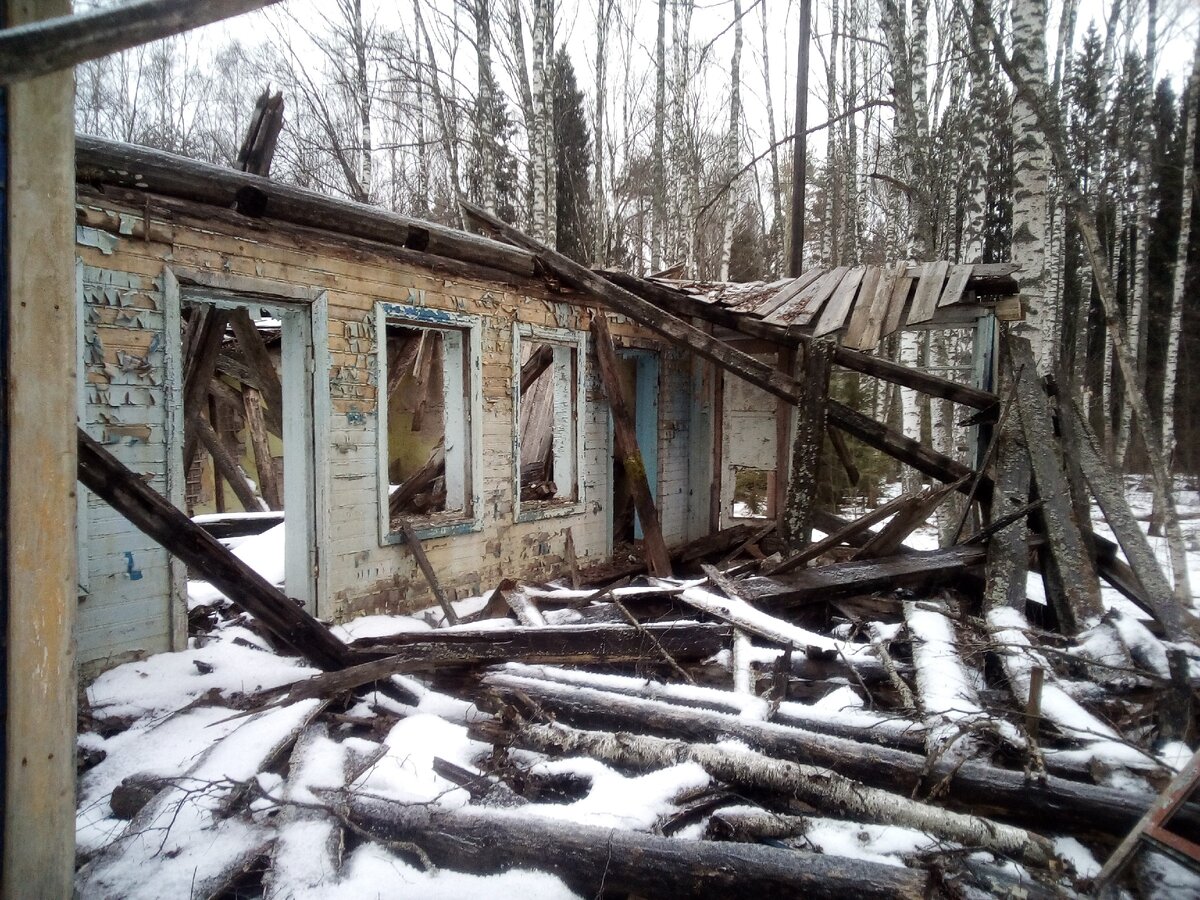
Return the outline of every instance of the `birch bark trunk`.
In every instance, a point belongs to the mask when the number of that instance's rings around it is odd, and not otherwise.
[[[1012,115],[1014,135],[1013,162],[1012,239],[1011,260],[1021,266],[1017,276],[1021,295],[1028,311],[1026,321],[1019,329],[1029,339],[1041,375],[1049,372],[1054,362],[1047,339],[1053,331],[1054,312],[1052,302],[1046,296],[1046,270],[1045,247],[1048,236],[1048,214],[1047,193],[1050,158],[1042,128],[1028,102],[1019,96],[1014,99]],[[1011,63],[1026,82],[1044,84],[1046,63],[1045,39],[1046,17],[1046,0],[1011,0],[1013,54]]]
[[[730,184],[724,204],[723,235],[720,250],[719,277],[721,281],[729,281],[729,267],[734,227],[737,211],[736,175],[738,171],[739,145],[739,133],[741,117],[740,73],[743,37],[741,0],[733,0],[734,30],[734,48],[731,62],[729,120],[725,150],[726,168]]]

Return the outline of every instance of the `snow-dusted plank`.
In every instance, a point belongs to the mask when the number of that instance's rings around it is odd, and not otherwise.
[[[680,600],[693,608],[730,624],[737,628],[770,641],[804,651],[811,647],[821,650],[835,652],[851,663],[857,658],[873,657],[870,645],[856,644],[831,638],[803,629],[756,609],[747,602],[723,597],[698,587],[690,587],[680,595]]]

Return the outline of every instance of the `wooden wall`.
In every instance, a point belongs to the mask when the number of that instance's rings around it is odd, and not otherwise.
[[[103,367],[115,366],[122,342],[139,346],[151,380],[161,380],[165,364],[138,329],[162,335],[167,310],[153,309],[166,266],[182,279],[190,273],[211,279],[249,278],[266,287],[323,291],[328,305],[327,367],[318,366],[317,381],[329,414],[313,424],[326,461],[319,473],[327,498],[318,511],[328,538],[320,548],[319,616],[340,619],[364,612],[400,612],[431,605],[433,600],[406,546],[380,541],[377,421],[376,302],[381,301],[481,317],[482,355],[476,374],[482,384],[482,455],[473,468],[481,482],[479,527],[425,540],[426,551],[450,598],[480,594],[505,577],[548,578],[562,571],[566,530],[570,528],[582,564],[607,557],[611,484],[608,412],[592,352],[584,365],[582,502],[573,514],[518,522],[513,491],[513,326],[515,322],[587,332],[586,310],[547,293],[543,287],[445,276],[390,258],[386,250],[309,231],[238,222],[228,211],[212,216],[172,201],[169,215],[151,198],[149,240],[143,221],[145,203],[119,202],[82,189],[79,199],[78,253],[84,269],[85,337],[91,343],[102,335],[104,317],[121,317],[123,335],[104,334]],[[109,659],[119,652],[163,650],[170,644],[171,613],[165,596],[139,608],[135,598],[161,591],[167,558],[134,535],[118,534],[104,524],[105,512],[93,507],[88,514],[89,596],[82,609],[87,659]],[[616,338],[661,350],[658,496],[667,540],[681,543],[695,524],[690,480],[693,360],[673,347],[664,350],[619,316],[610,316]],[[89,428],[121,457],[166,489],[159,472],[170,440],[154,388],[138,382],[126,403],[124,391],[88,394]],[[102,312],[93,298],[106,280],[127,284],[139,313]],[[131,552],[146,585],[133,584],[121,563]],[[123,431],[134,424],[150,426],[133,443]]]

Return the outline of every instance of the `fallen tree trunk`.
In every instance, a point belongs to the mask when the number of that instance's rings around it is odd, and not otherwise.
[[[986,850],[1036,865],[1044,865],[1053,854],[1051,842],[1037,834],[977,817],[952,812],[879,789],[869,787],[824,768],[774,759],[757,752],[711,744],[696,744],[648,736],[576,730],[559,724],[551,725],[519,724],[511,726],[495,720],[474,723],[467,728],[470,737],[495,744],[514,744],[524,749],[563,756],[582,755],[613,765],[653,770],[689,761],[697,763],[715,779],[746,790],[762,790],[800,800],[830,815],[918,829],[943,839]]]
[[[850,859],[760,845],[684,840],[572,823],[566,828],[560,819],[538,819],[527,808],[512,812],[474,807],[454,810],[432,805],[409,805],[344,793],[322,792],[353,824],[381,838],[418,844],[435,864],[487,874],[515,867],[531,867],[556,874],[585,897],[610,892],[648,897],[711,898],[741,894],[762,898],[841,898],[852,892],[858,898],[925,898],[929,879],[925,872]]]
[[[1084,834],[1123,835],[1140,817],[1153,800],[1151,796],[1074,782],[1052,776],[1040,781],[1028,780],[1023,773],[975,761],[927,760],[925,756],[791,728],[698,709],[682,709],[667,703],[623,697],[609,692],[574,686],[569,687],[500,673],[488,673],[483,682],[505,700],[519,704],[521,696],[529,698],[564,722],[577,727],[662,734],[691,741],[714,742],[726,739],[740,741],[769,756],[824,767],[868,785],[910,796],[932,785],[938,795],[979,815],[995,816],[1030,827]],[[1198,817],[1190,811],[1187,817],[1194,822]]]
[[[78,477],[81,482],[129,520],[132,524],[180,559],[199,576],[206,580],[228,597],[231,603],[254,616],[259,624],[287,647],[324,669],[340,669],[359,661],[358,655],[338,639],[323,625],[171,504],[82,430],[78,429]]]

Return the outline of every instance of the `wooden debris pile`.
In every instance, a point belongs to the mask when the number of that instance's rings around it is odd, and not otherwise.
[[[183,771],[165,777],[158,764],[132,771],[93,804],[120,835],[88,852],[79,876],[83,895],[118,895],[130,865],[170,874],[185,864],[202,872],[189,889],[196,896],[284,895],[306,871],[313,891],[353,878],[361,848],[375,845],[420,872],[548,871],[580,896],[708,896],[743,887],[770,896],[1067,896],[1092,889],[1095,869],[1150,807],[1196,729],[1187,642],[1152,635],[1165,626],[1114,611],[1070,634],[1044,627],[1055,605],[1043,607],[1041,627],[1028,624],[1034,604],[988,606],[997,530],[939,551],[916,551],[902,542],[930,512],[938,490],[892,500],[885,525],[817,517],[832,533],[788,554],[764,529],[738,527],[670,555],[677,578],[623,577],[581,588],[506,582],[459,613],[460,625],[342,641],[289,602],[220,567],[223,550],[174,520],[180,556],[224,586],[234,606],[250,611],[259,635],[323,666],[259,690],[213,688],[149,727],[148,735],[209,715],[220,737]],[[389,794],[385,775],[395,766],[417,770],[432,712],[465,752],[428,751],[429,795]],[[672,786],[649,815],[631,797],[612,801],[629,816],[621,825],[596,815],[610,778],[640,786],[657,777]],[[84,444],[81,478],[135,514],[119,469],[104,469],[104,450]],[[1186,802],[1171,827],[1189,835],[1200,825],[1200,809]],[[95,710],[97,730],[139,729]],[[1056,540],[1038,535],[1027,552],[1041,566],[1038,551]],[[1129,874],[1152,879],[1155,870],[1142,866]],[[199,648],[192,665],[212,668]]]

